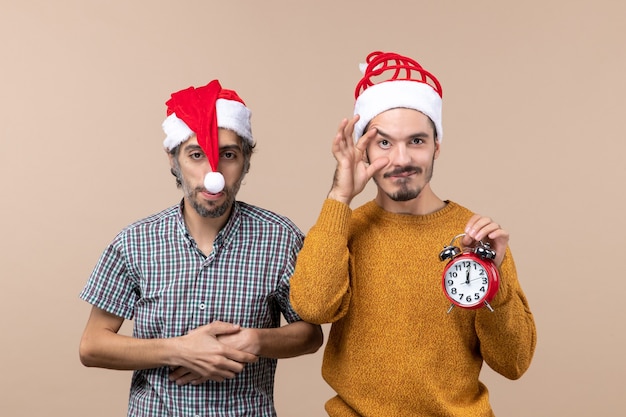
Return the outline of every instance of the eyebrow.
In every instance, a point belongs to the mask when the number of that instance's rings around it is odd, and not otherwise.
[[[186,144],[183,150],[186,152],[192,150],[201,150],[202,152],[202,148],[199,145],[195,144],[188,144],[187,146]]]
[[[407,135],[408,138],[414,138],[418,137],[419,138],[428,138],[430,135],[426,132],[418,132],[413,134]],[[379,135],[386,139],[393,140],[394,138],[389,134],[383,131],[382,131],[377,127],[376,126],[377,134]]]
[[[220,151],[229,150],[234,150],[241,151],[242,148],[238,145],[236,144],[232,144],[230,145],[226,145],[219,148]]]
[[[200,150],[200,151],[204,152],[200,145],[194,144],[189,144],[184,147],[184,152],[191,151]],[[233,145],[226,145],[219,148],[219,151],[228,150],[241,150],[241,147],[235,144],[231,144]]]

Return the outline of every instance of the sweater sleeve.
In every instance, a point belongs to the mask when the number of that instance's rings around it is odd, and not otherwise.
[[[476,331],[480,341],[481,351],[484,360],[493,370],[510,379],[519,379],[529,367],[533,356],[536,344],[536,330],[535,323],[526,298],[518,281],[515,265],[510,250],[508,249],[500,269],[501,282],[498,292],[492,301],[493,313],[487,309],[480,309],[476,316]]]
[[[348,241],[349,227],[352,212],[349,206],[334,200],[326,199],[317,221],[305,238],[303,247],[299,253],[294,274],[291,279],[290,299],[293,307],[302,319],[312,323],[319,324],[335,322],[346,314],[350,300],[349,259]]]

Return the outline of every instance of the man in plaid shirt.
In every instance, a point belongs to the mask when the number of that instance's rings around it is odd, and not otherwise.
[[[177,184],[184,194],[181,203],[130,225],[120,232],[103,253],[80,296],[93,307],[80,343],[80,359],[85,366],[134,371],[130,391],[128,416],[275,416],[273,389],[277,359],[316,352],[323,342],[322,328],[301,320],[289,304],[289,282],[304,235],[289,219],[272,212],[235,200],[237,192],[248,169],[254,145],[250,125],[250,112],[235,91],[225,89],[215,80],[200,88],[191,87],[172,94],[163,126],[166,136],[164,143]],[[123,321],[133,319],[133,337],[117,334]],[[287,322],[281,326],[281,314]]]

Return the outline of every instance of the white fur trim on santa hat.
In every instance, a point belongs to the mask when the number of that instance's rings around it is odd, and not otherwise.
[[[438,93],[428,84],[420,82],[404,80],[394,80],[382,82],[369,87],[360,94],[355,103],[354,114],[361,115],[354,128],[354,139],[355,143],[363,134],[365,128],[374,117],[383,112],[395,108],[407,108],[419,111],[429,117],[434,123],[437,133],[437,140],[441,143],[443,137],[442,122],[442,100]]]
[[[251,113],[249,109],[240,102],[234,100],[218,99],[216,102],[216,110],[218,127],[232,130],[240,136],[253,144],[254,142],[251,130]]]
[[[254,142],[251,130],[251,113],[248,108],[238,101],[222,99],[216,100],[216,114],[218,127],[228,129],[233,131],[246,140],[253,144]],[[167,150],[171,150],[191,137],[194,133],[187,125],[184,121],[178,118],[174,112],[165,119],[162,124],[162,128],[166,135],[163,145]]]
[[[194,133],[187,125],[184,121],[178,118],[175,113],[170,114],[161,125],[166,135],[166,137],[163,143],[164,147],[169,151],[170,151],[193,135]]]

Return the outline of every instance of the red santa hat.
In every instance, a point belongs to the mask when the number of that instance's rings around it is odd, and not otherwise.
[[[355,89],[355,101],[354,115],[359,114],[360,118],[354,128],[354,141],[358,140],[363,134],[365,128],[374,117],[383,112],[395,108],[408,108],[422,112],[432,120],[436,129],[437,139],[440,143],[443,137],[442,122],[442,89],[438,80],[413,59],[394,53],[376,51],[369,54],[366,60],[366,64],[361,64],[360,68],[364,75]]]
[[[163,123],[162,127],[166,135],[163,145],[168,150],[172,150],[195,134],[199,145],[203,150],[208,158],[212,171],[206,175],[204,182],[205,188],[212,193],[219,193],[224,188],[224,178],[218,171],[219,154],[218,135],[218,128],[224,128],[232,130],[245,140],[254,143],[251,130],[251,112],[235,91],[222,88],[218,80],[214,80],[205,86],[197,88],[192,87],[173,93],[167,103],[167,117]]]

